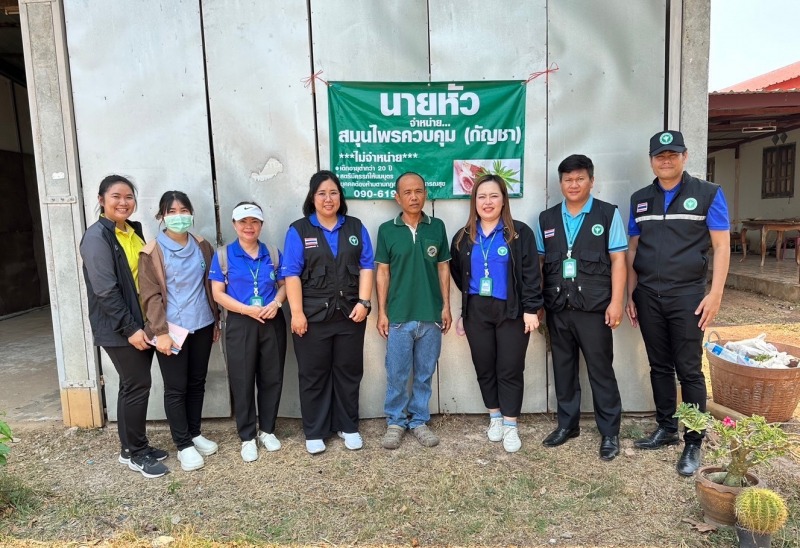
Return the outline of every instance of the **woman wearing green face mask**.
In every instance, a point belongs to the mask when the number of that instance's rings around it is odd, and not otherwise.
[[[208,363],[212,344],[219,339],[219,311],[212,297],[208,274],[214,250],[209,242],[189,232],[193,224],[193,208],[187,195],[179,191],[168,191],[161,197],[156,219],[163,222],[165,229],[140,252],[139,267],[140,293],[146,318],[144,330],[147,337],[155,346],[164,384],[164,405],[173,440],[178,450],[178,459],[186,472],[204,467],[204,457],[216,453],[218,445],[201,435],[200,427]],[[189,332],[182,344],[178,344],[172,337],[169,324],[183,328]]]

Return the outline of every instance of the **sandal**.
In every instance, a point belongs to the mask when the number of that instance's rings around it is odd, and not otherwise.
[[[405,428],[397,425],[389,425],[382,441],[382,448],[393,450],[398,448],[401,444],[403,436],[405,432]]]
[[[433,447],[439,444],[439,438],[431,431],[427,425],[424,424],[411,430],[421,445],[428,447]]]

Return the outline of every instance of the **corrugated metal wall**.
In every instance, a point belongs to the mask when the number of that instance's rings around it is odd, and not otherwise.
[[[626,219],[630,192],[652,179],[646,151],[648,137],[663,126],[666,18],[665,0],[650,2],[567,0],[429,2],[425,1],[319,0],[289,2],[274,0],[141,0],[134,6],[122,0],[105,1],[101,10],[90,0],[65,0],[65,12],[86,218],[95,218],[96,185],[109,172],[131,175],[141,189],[139,219],[145,222],[148,238],[156,234],[155,203],[163,191],[174,188],[187,191],[195,204],[198,231],[212,240],[219,229],[226,242],[234,236],[228,217],[234,203],[252,198],[266,208],[267,220],[262,238],[282,245],[286,227],[298,217],[311,173],[330,164],[326,90],[318,81],[316,95],[300,81],[319,69],[328,81],[446,81],[522,79],[557,62],[558,71],[528,83],[526,117],[525,196],[512,202],[513,216],[533,226],[540,210],[561,200],[555,168],[563,157],[574,152],[589,154],[596,163],[595,195],[618,204]],[[466,340],[451,332],[445,338],[431,409],[436,412],[483,412]],[[615,333],[616,367],[626,411],[652,410],[647,364],[639,333],[625,326]],[[385,342],[376,334],[374,314],[369,320],[365,352],[366,369],[361,392],[362,417],[383,415]],[[543,336],[531,338],[526,367],[525,413],[548,409],[547,355]],[[207,391],[207,416],[228,415],[227,387],[221,355],[216,349]],[[374,238],[379,224],[397,214],[396,203],[352,200],[350,213],[362,219]],[[443,218],[451,235],[466,221],[467,201],[439,201],[426,205],[427,212]],[[299,416],[295,359],[290,347],[281,412],[284,416]],[[109,415],[114,419],[116,391],[111,364],[104,360]],[[155,389],[150,417],[163,417],[159,387]],[[214,174],[220,209],[219,227],[214,216]],[[591,409],[590,391],[584,374],[584,408]],[[453,315],[460,311],[460,295],[451,293]]]

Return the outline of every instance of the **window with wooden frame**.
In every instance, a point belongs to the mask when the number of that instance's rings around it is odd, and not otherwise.
[[[781,198],[794,196],[794,184],[796,149],[796,143],[763,148],[762,179],[762,198]]]
[[[706,181],[710,182],[714,182],[715,174],[715,157],[708,157],[707,162]]]

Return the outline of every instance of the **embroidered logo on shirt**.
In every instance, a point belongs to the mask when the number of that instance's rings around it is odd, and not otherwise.
[[[508,253],[508,249],[506,248],[508,247],[502,246],[498,248],[497,252],[499,256],[506,256]]]
[[[317,238],[305,238],[304,241],[305,248],[316,248],[318,247],[318,243]]]
[[[437,254],[438,250],[436,246],[432,245],[428,247],[426,251],[429,257],[435,257]]]
[[[648,206],[647,202],[641,202],[643,203],[638,203],[636,207],[636,213],[640,213],[644,212],[648,210]]]
[[[270,278],[273,282],[276,278],[276,275],[274,270],[271,270],[270,273]]]
[[[600,224],[596,224],[592,226],[591,230],[593,235],[597,236],[601,236],[604,232],[604,227]]]
[[[349,237],[349,243],[354,246],[357,246],[359,242],[357,236],[353,235]]]
[[[696,199],[692,198],[688,198],[684,201],[683,205],[686,210],[691,211],[697,208],[698,203]]]
[[[206,264],[204,260],[201,260],[200,266],[202,270],[205,270]]]
[[[545,239],[549,238],[554,237],[555,233],[555,229],[554,228],[552,229],[546,229],[544,232],[544,237]]]

